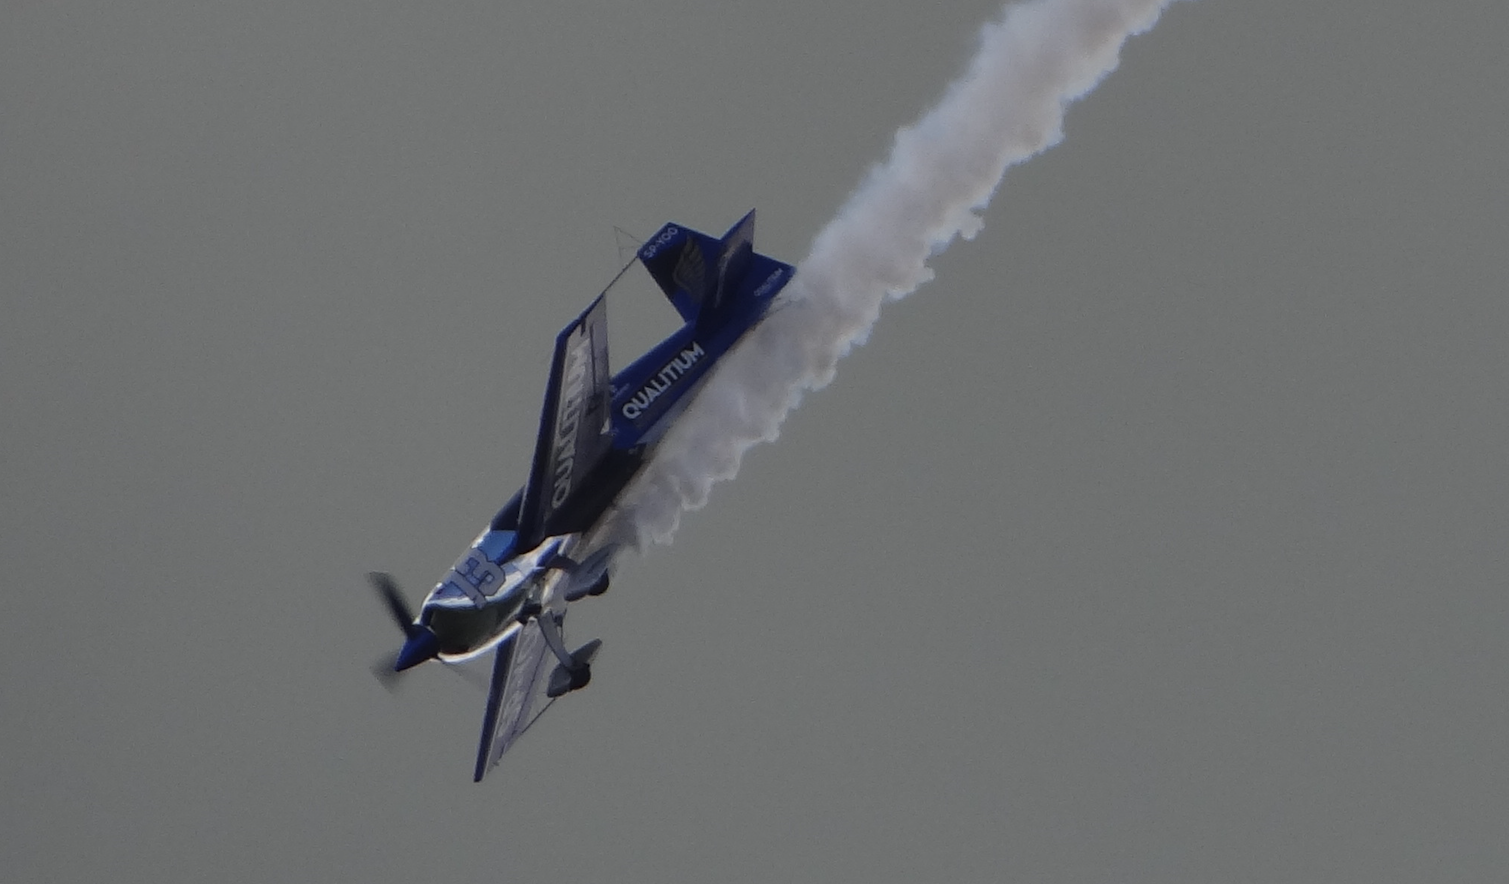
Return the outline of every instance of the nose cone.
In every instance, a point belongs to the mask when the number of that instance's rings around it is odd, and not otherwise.
[[[438,638],[429,628],[416,626],[411,629],[407,639],[394,664],[394,670],[399,673],[437,656],[440,648]]]

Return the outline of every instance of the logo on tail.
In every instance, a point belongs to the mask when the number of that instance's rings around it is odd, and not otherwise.
[[[685,243],[672,276],[673,283],[699,300],[705,284],[706,273],[705,262],[700,248],[694,238],[688,238]]]

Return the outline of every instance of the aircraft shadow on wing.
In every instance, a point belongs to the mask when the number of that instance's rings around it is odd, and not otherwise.
[[[478,782],[556,698],[587,685],[600,641],[593,640],[572,651],[565,644],[564,625],[568,604],[606,591],[618,546],[604,526],[609,512],[721,357],[761,319],[792,276],[793,267],[753,251],[754,211],[718,239],[676,224],[666,224],[635,255],[675,308],[684,324],[615,375],[609,371],[606,300],[612,284],[557,336],[531,467],[525,486],[508,501],[413,613],[391,575],[374,573],[369,577],[406,639],[400,651],[380,668],[385,679],[432,659],[451,664],[492,653],[494,658],[474,776]]]

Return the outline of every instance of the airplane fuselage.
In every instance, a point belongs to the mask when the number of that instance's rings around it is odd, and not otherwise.
[[[602,528],[629,483],[635,478],[719,359],[762,318],[792,274],[792,267],[751,251],[752,212],[720,241],[669,224],[637,254],[681,314],[685,324],[619,372],[608,377],[605,302],[601,296],[559,336],[529,483],[508,502],[424,599],[395,667],[400,671],[432,657],[455,663],[492,651],[545,609],[563,615],[567,602],[601,591],[618,546]]]
[[[439,638],[439,658],[451,662],[469,659],[493,648],[518,626],[521,614],[531,601],[545,607],[554,602],[553,591],[565,572],[546,566],[556,556],[575,546],[578,535],[550,537],[533,549],[514,554],[510,548],[513,531],[486,529],[431,591],[421,607],[419,621]]]
[[[562,608],[568,594],[563,585],[582,586],[597,580],[610,567],[612,550],[584,541],[598,529],[602,517],[637,474],[706,377],[708,348],[686,327],[671,336],[614,379],[613,447],[586,484],[591,490],[569,506],[581,514],[573,519],[581,530],[549,537],[531,550],[515,550],[516,533],[505,526],[518,516],[518,493],[428,594],[420,609],[419,625],[428,626],[440,641],[439,659],[448,662],[461,662],[491,651],[519,627],[526,604],[532,602],[547,608]],[[749,326],[744,325],[709,336],[718,355],[726,351]],[[560,559],[589,559],[585,572],[550,566]],[[575,397],[566,396],[560,405],[573,421],[577,420]],[[631,377],[644,375],[646,362],[658,366],[646,379],[630,381]],[[549,477],[552,483],[565,484],[567,470]],[[575,387],[568,373],[566,393]]]
[[[474,777],[479,780],[555,699],[587,686],[601,639],[570,648],[564,638],[568,603],[606,591],[614,558],[622,545],[635,542],[637,491],[631,486],[720,359],[767,314],[795,268],[753,251],[754,213],[750,212],[719,239],[669,223],[637,251],[636,258],[683,319],[681,327],[615,374],[610,374],[606,290],[557,335],[528,479],[431,590],[416,615],[391,575],[373,571],[368,578],[405,638],[387,673],[403,672],[431,659],[450,664],[492,653],[492,668]]]

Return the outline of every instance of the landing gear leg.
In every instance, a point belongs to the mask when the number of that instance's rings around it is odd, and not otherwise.
[[[560,632],[559,623],[554,615],[548,612],[537,618],[542,634],[548,646],[560,664],[552,671],[547,688],[547,696],[554,698],[588,685],[591,677],[591,662],[601,646],[601,640],[592,640],[573,652],[567,652]]]

